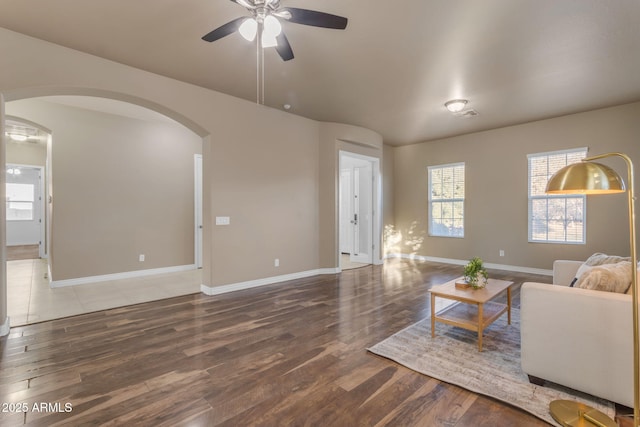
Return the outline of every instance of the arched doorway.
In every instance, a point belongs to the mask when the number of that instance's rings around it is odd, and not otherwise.
[[[81,278],[87,278],[84,276],[89,276],[95,282],[101,282],[105,279],[113,279],[114,274],[119,277],[122,273],[131,273],[131,271],[115,271],[117,272],[108,271],[104,274],[86,274],[87,270],[80,273]],[[143,253],[143,249],[139,250],[136,250],[136,262],[144,263],[149,261],[149,258],[154,258],[148,253]],[[195,130],[189,127],[189,129],[199,141],[201,147],[202,147],[203,141],[207,139],[202,137],[203,131],[199,127],[195,126]],[[194,160],[193,155],[189,160],[189,165],[191,169],[191,174],[188,179],[194,186],[194,170],[193,172],[194,164]],[[69,279],[63,277],[63,279],[57,282],[63,282],[62,284],[63,286],[72,285],[76,285],[75,276]],[[92,105],[92,108],[87,109],[94,109],[96,103],[100,103],[100,99],[95,97],[95,91],[91,91],[91,98],[87,98]],[[114,111],[102,111],[101,114],[105,114],[113,116],[120,114]],[[3,301],[6,308],[7,295],[6,290],[7,292],[6,285],[3,290],[4,292]],[[120,96],[114,96],[112,94],[108,94],[112,96],[106,98],[107,104],[115,98],[120,98]],[[150,104],[139,100],[135,105],[145,104],[143,108],[148,109],[149,105]],[[196,251],[196,246],[191,242],[191,247],[194,253],[194,260],[197,256]],[[190,121],[182,119],[180,122],[180,126],[184,127],[184,122],[185,122],[191,125],[192,124]],[[85,168],[85,173],[87,169],[91,170],[96,169],[96,162],[93,166],[89,165],[89,166]],[[75,105],[65,105],[64,108],[78,108],[81,106]],[[194,239],[193,234],[196,228],[195,224],[191,226],[192,239]],[[104,192],[97,191],[101,199],[104,199]],[[152,232],[154,231],[143,230],[142,235],[146,232],[149,234],[158,234]],[[163,114],[167,112],[167,110],[162,108],[158,108]],[[72,102],[71,97],[65,96],[67,102]],[[124,96],[128,102],[132,101],[132,98]],[[160,270],[156,268],[144,269],[141,270]],[[143,240],[144,236],[138,236],[138,240]],[[131,108],[132,106],[131,110],[135,110],[132,104],[128,104]],[[53,131],[54,137],[54,141],[56,136],[55,128]],[[64,166],[64,168],[68,168],[69,164],[67,162]],[[113,177],[109,179],[105,179],[105,181],[113,181]],[[146,119],[138,117],[136,120],[146,120]],[[85,163],[85,167],[86,166],[86,162],[80,161],[79,164]],[[193,200],[190,202],[192,207],[194,205]],[[59,197],[55,197],[58,201],[62,198]],[[100,309],[103,307],[94,306],[98,309]],[[54,161],[53,167],[55,170],[55,159]],[[112,107],[114,102],[118,102],[114,100],[111,104]],[[82,176],[79,176],[78,179],[82,180]],[[7,159],[3,159],[3,163],[5,163]],[[53,239],[54,241],[56,237],[54,233]],[[105,160],[100,159],[100,163]],[[53,258],[55,258],[55,253],[53,253]],[[198,152],[201,156],[202,151]],[[193,189],[190,193],[194,194]],[[199,287],[199,283],[196,288],[197,290]],[[17,98],[13,101],[19,101]],[[44,320],[46,319],[40,318],[39,320]],[[17,324],[12,321],[11,324]],[[191,216],[195,218],[195,214]],[[154,245],[146,245],[149,247]],[[58,250],[58,254],[62,253]],[[53,276],[54,282],[55,280],[55,276]],[[54,227],[56,222],[53,222]],[[75,313],[67,313],[70,314],[77,314]],[[72,98],[77,96],[75,94]],[[59,215],[63,215],[60,212]],[[192,261],[191,264],[195,264]],[[141,275],[137,277],[143,277]],[[115,184],[118,185],[117,181]],[[57,157],[60,159],[60,156]],[[67,291],[70,289],[66,289]],[[11,110],[11,108],[8,109]],[[131,113],[131,111],[128,112]],[[120,187],[123,188],[123,186]],[[140,252],[140,254],[137,253]]]

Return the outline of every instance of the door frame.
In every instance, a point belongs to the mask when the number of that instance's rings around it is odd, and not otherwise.
[[[372,247],[371,254],[371,263],[377,265],[382,264],[381,251],[382,223],[382,203],[381,160],[378,158],[360,154],[344,150],[339,150],[338,155],[338,180],[341,180],[341,174],[343,167],[344,158],[348,157],[369,162],[371,166],[372,174],[372,190],[371,223],[372,227],[371,234]],[[338,240],[337,250],[338,254],[338,265],[341,270],[341,254],[340,240]],[[341,208],[339,197],[338,200],[338,231],[341,226],[340,210]],[[338,187],[342,184],[338,181]]]
[[[203,154],[195,154],[194,157],[194,235],[194,263],[196,268],[198,269],[203,267],[203,185]]]
[[[10,321],[7,310],[7,278],[6,245],[6,232],[0,233],[0,327],[0,336],[8,335],[10,331]],[[6,170],[6,156],[5,119],[5,102],[3,93],[0,92],[0,166]],[[0,199],[6,200],[6,173],[0,175]],[[6,208],[0,211],[0,225],[5,228],[6,220]]]
[[[342,254],[350,253],[353,245],[352,241],[353,237],[347,227],[348,223],[352,217],[352,214],[348,208],[349,212],[345,212],[345,209],[342,204],[347,200],[352,199],[352,185],[343,185],[347,183],[351,184],[352,180],[351,176],[353,172],[349,169],[339,170],[339,193],[338,198],[340,220],[338,221],[339,233],[338,239],[339,253]],[[345,249],[349,249],[346,253]]]

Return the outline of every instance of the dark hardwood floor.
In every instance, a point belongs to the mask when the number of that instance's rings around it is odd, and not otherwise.
[[[233,426],[543,426],[547,424],[515,408],[412,371],[386,359],[367,353],[366,348],[430,314],[428,288],[460,275],[461,266],[391,259],[386,265],[346,271],[339,275],[319,276],[212,297],[196,294],[14,328],[1,341],[0,392],[3,404],[26,404],[28,413],[0,413],[0,426],[28,425]],[[550,281],[550,277],[496,271],[490,270],[491,277],[516,281],[513,304],[519,307],[519,285],[524,281]],[[51,404],[45,412],[33,412],[33,405]]]

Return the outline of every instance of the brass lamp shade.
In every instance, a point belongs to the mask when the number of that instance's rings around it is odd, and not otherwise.
[[[599,163],[582,161],[578,163],[572,164],[565,167],[556,172],[547,183],[546,192],[550,194],[596,194],[619,193],[626,191],[624,182],[618,173],[609,167]]]

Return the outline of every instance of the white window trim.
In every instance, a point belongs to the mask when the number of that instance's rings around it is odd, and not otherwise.
[[[438,237],[459,239],[463,239],[465,235],[466,205],[465,201],[466,195],[466,167],[465,162],[458,162],[454,163],[428,166],[427,169],[428,174],[427,176],[428,180],[427,184],[428,188],[428,235],[431,237]],[[465,198],[455,198],[442,200],[442,201],[453,202],[463,202],[463,219],[462,236],[457,236],[434,234],[432,231],[432,199],[431,182],[430,178],[432,169],[441,169],[453,167],[458,167],[459,165],[465,168]]]
[[[548,156],[561,154],[574,153],[580,151],[585,151],[587,157],[589,147],[577,147],[577,148],[543,152],[527,154],[527,184],[528,206],[528,215],[527,219],[528,227],[528,243],[553,244],[580,245],[586,245],[587,236],[586,235],[587,213],[587,199],[585,195],[574,195],[552,194],[541,196],[531,196],[531,179],[530,162],[531,158]],[[563,240],[534,240],[532,237],[532,200],[566,199],[571,198],[579,198],[583,199],[583,208],[582,235],[583,239],[579,242],[575,242]]]
[[[550,156],[551,155],[565,154],[572,153],[580,151],[584,151],[588,153],[589,148],[587,147],[577,147],[575,148],[568,149],[549,151],[545,152],[531,153],[527,155],[527,159],[534,157]]]

